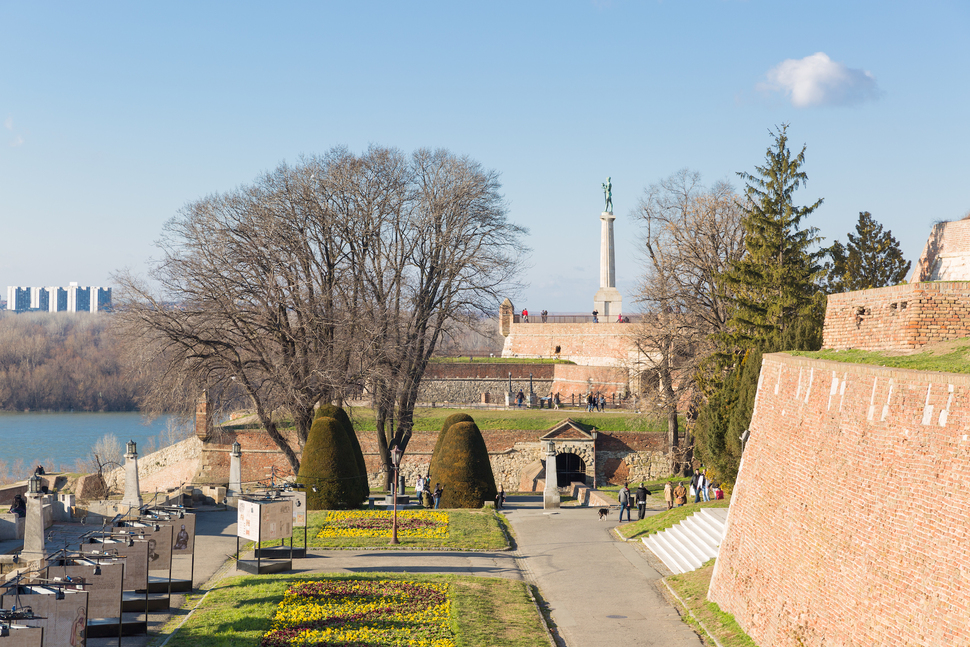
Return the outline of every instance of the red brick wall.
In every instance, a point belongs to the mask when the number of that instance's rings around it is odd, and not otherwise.
[[[919,372],[821,361],[775,354],[765,357],[748,441],[731,505],[728,525],[708,596],[733,616],[760,647],[842,645],[970,645],[970,506],[966,490],[970,480],[970,375]]]
[[[567,398],[573,394],[580,394],[584,396],[591,387],[593,393],[598,392],[607,397],[614,395],[621,396],[628,392],[629,372],[626,368],[618,368],[598,366],[587,366],[560,364],[555,366],[554,380],[552,390],[559,393],[561,398]]]
[[[834,349],[893,350],[911,350],[931,343],[970,336],[970,282],[914,283],[898,286],[844,293],[828,297],[823,335],[823,348]]]
[[[578,364],[604,366],[628,364],[633,346],[632,339],[635,329],[634,324],[600,323],[565,324],[561,323],[512,323],[503,350],[503,357],[538,357],[547,358],[556,356],[555,347],[560,346],[559,358],[572,360]]]

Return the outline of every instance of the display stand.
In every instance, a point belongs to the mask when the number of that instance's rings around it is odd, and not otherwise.
[[[173,530],[172,556],[173,560],[173,572],[175,567],[175,558],[188,556],[190,562],[189,575],[187,579],[170,574],[170,592],[188,592],[193,589],[194,575],[194,555],[196,528],[196,513],[186,512],[182,506],[156,506],[145,509],[140,521],[147,523],[155,523],[172,526]],[[153,593],[157,584],[151,577],[149,585]]]
[[[3,585],[3,592],[0,596],[0,608],[5,609],[31,610],[32,616],[18,619],[18,624],[28,627],[38,627],[43,629],[41,647],[63,647],[69,645],[84,647],[87,641],[88,592],[72,589],[61,586],[50,586],[42,584],[25,584],[14,580]]]
[[[285,538],[281,539],[279,546],[261,547],[257,546],[254,550],[254,557],[258,558],[263,557],[271,559],[283,559],[306,558],[308,547],[306,500],[306,492],[288,491],[282,493],[280,498],[291,500],[293,515],[292,527],[294,531],[297,527],[302,527],[304,532],[304,544],[302,548],[293,546],[293,534],[289,538],[289,548],[285,544]]]
[[[122,598],[122,612],[144,612],[147,627],[147,612],[165,610],[169,609],[169,596],[161,594],[151,594],[148,589],[149,557],[149,541],[129,532],[101,532],[97,531],[88,537],[88,543],[82,546],[82,551],[85,555],[126,557]]]
[[[137,520],[122,520],[117,523],[116,527],[136,534],[139,538],[149,540],[149,558],[148,591],[152,594],[164,594],[170,598],[172,591],[172,569],[174,534],[174,528],[169,524],[164,524],[151,520],[141,519]],[[165,575],[157,575],[160,571]]]
[[[292,538],[293,516],[293,500],[287,497],[241,497],[238,501],[236,567],[240,570],[254,574],[265,574],[285,572],[292,569],[292,556],[288,559],[264,559],[262,554],[266,550],[259,550],[261,541],[271,541],[288,537]],[[240,546],[240,538],[255,541],[254,560],[243,560],[239,558]]]
[[[120,647],[122,636],[146,633],[148,628],[145,622],[137,621],[126,624],[123,619],[122,604],[122,595],[124,575],[124,560],[113,558],[88,556],[60,551],[49,558],[45,579],[64,582],[71,586],[88,593],[87,637],[91,638],[118,637],[118,643]]]

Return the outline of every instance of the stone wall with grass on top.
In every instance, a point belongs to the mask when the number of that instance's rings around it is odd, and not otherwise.
[[[764,358],[750,431],[730,507],[727,526],[708,596],[733,617],[760,647],[810,647],[826,645],[970,645],[970,505],[965,489],[970,480],[970,376],[859,365],[772,354]]]
[[[916,283],[836,294],[828,297],[823,335],[823,349],[894,350],[905,351],[919,348],[927,344],[970,336],[970,282]]]

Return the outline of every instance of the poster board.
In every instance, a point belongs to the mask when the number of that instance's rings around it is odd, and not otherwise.
[[[307,515],[306,502],[307,496],[306,492],[291,491],[284,494],[284,497],[290,499],[292,503],[292,524],[293,528],[307,526]]]
[[[9,625],[10,630],[10,634],[4,637],[0,637],[0,647],[42,647],[43,629],[38,627],[28,627],[24,625]]]
[[[100,562],[101,575],[95,575],[95,566],[86,564],[74,564],[51,566],[48,571],[48,578],[63,577],[83,580],[83,586],[76,587],[88,593],[88,618],[108,619],[122,617],[122,592],[124,569],[123,564],[119,561]]]
[[[268,541],[292,537],[294,500],[285,498],[261,501],[255,501],[240,499],[238,504],[237,531],[237,536],[254,541]]]
[[[196,516],[194,513],[185,513],[184,518],[172,517],[162,517],[152,520],[145,520],[150,523],[153,522],[162,525],[168,525],[173,528],[172,551],[173,555],[190,555],[194,554],[195,540]]]
[[[132,546],[128,546],[127,541],[106,540],[82,546],[82,552],[86,554],[116,556],[124,559],[124,567],[123,590],[130,591],[147,589],[148,583],[148,540],[135,539]]]
[[[22,606],[29,606],[38,617],[19,619],[18,623],[26,626],[43,628],[43,647],[86,647],[87,603],[89,593],[68,589],[64,589],[65,597],[57,601],[54,589],[45,587],[29,587],[22,587],[20,595],[8,594],[0,596],[0,608],[11,608],[15,605]],[[27,593],[23,593],[23,588],[27,589]]]

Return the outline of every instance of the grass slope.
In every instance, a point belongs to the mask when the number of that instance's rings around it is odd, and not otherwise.
[[[715,561],[711,560],[701,568],[684,574],[669,576],[665,580],[685,604],[694,617],[689,614],[683,615],[684,621],[693,626],[704,641],[705,645],[715,645],[697,624],[696,617],[723,647],[757,647],[756,643],[740,628],[732,615],[721,611],[718,604],[706,600]],[[678,602],[674,601],[675,605],[680,606]]]
[[[618,527],[617,532],[625,539],[638,539],[666,529],[682,521],[702,508],[708,507],[717,508],[726,508],[729,504],[729,497],[718,501],[691,503],[647,517],[640,521],[629,523]]]
[[[221,580],[168,643],[168,647],[256,647],[270,626],[278,605],[290,583],[302,580],[339,579],[386,579],[428,582],[446,582],[450,583],[452,604],[451,619],[458,647],[489,647],[496,645],[515,647],[530,647],[547,644],[545,631],[526,584],[512,580],[444,575],[423,575],[419,577],[387,573],[351,574],[274,575],[234,577]],[[163,631],[167,633],[174,629],[177,620]],[[194,595],[189,601],[189,607],[199,598]]]
[[[934,371],[954,373],[970,373],[970,339],[962,339],[928,345],[913,353],[852,350],[791,351],[790,355],[849,363],[868,364],[888,367],[927,371]]]

